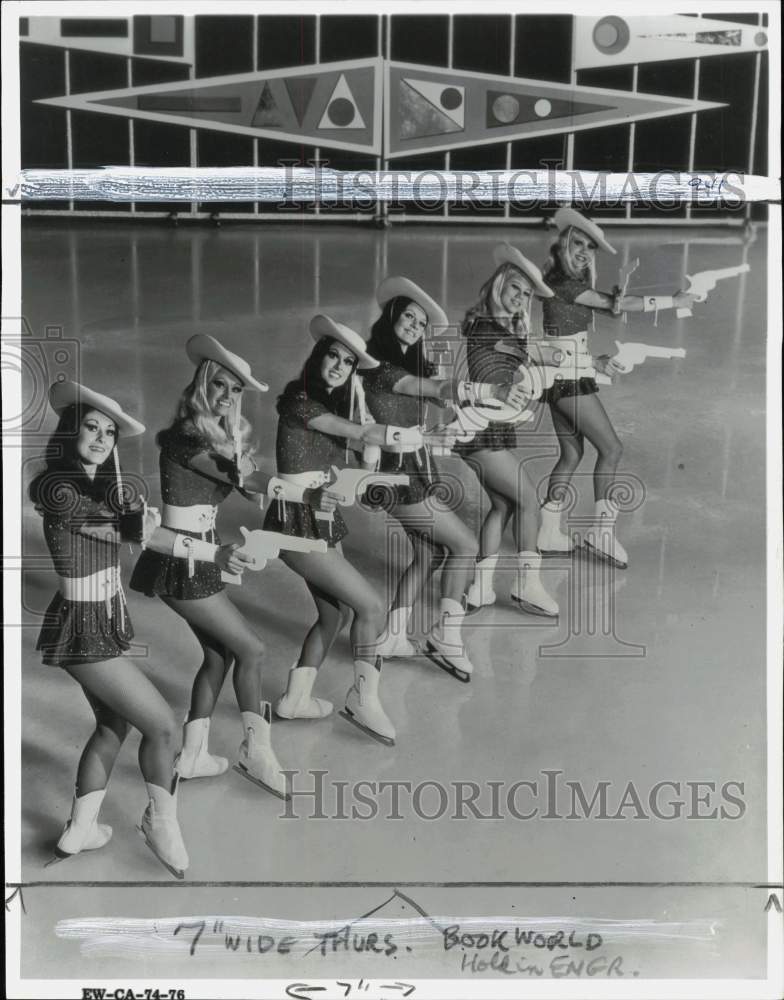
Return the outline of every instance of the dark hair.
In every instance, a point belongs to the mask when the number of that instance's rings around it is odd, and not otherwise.
[[[83,494],[114,509],[117,505],[116,477],[114,463],[111,455],[99,466],[93,479],[87,476],[77,455],[76,442],[83,420],[88,413],[97,409],[93,405],[82,403],[73,403],[64,408],[59,417],[58,423],[48,442],[43,455],[45,467],[31,482],[28,491],[29,497],[40,513],[62,509],[61,497],[63,486],[69,485],[78,493]],[[120,432],[115,422],[115,448],[119,441]],[[103,469],[108,461],[109,469]]]
[[[348,419],[351,408],[351,377],[343,384],[330,392],[321,376],[321,368],[323,360],[336,340],[325,335],[317,341],[302,368],[299,376],[287,384],[277,401],[277,408],[280,413],[282,401],[286,398],[303,392],[308,399],[322,403],[334,414]]]
[[[408,306],[415,303],[405,296],[397,296],[385,302],[380,316],[373,324],[367,347],[368,353],[379,361],[386,361],[420,378],[425,378],[432,374],[434,367],[426,358],[424,350],[424,336],[404,352],[394,330],[394,326]]]

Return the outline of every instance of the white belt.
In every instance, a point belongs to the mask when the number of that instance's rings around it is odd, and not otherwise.
[[[596,373],[593,363],[593,359],[588,349],[588,332],[580,332],[571,336],[548,336],[542,341],[549,346],[560,350],[564,356],[559,367],[564,378],[574,380],[585,377],[594,377]]]
[[[427,445],[413,446],[405,446],[401,447],[393,445],[386,446],[381,444],[381,448],[384,452],[398,455],[398,469],[402,468],[402,454],[414,454],[419,468],[425,470],[428,480],[432,482],[432,471],[430,457],[430,450]]]
[[[422,444],[418,446],[414,445],[402,445],[389,444],[391,445],[382,444],[381,447],[382,451],[395,454],[419,452],[423,448]]]
[[[162,526],[167,528],[198,533],[204,536],[209,532],[214,532],[218,507],[207,504],[192,505],[185,507],[174,506],[164,503],[162,507]]]
[[[120,615],[123,628],[125,623],[124,607],[124,595],[121,583],[119,566],[112,566],[98,571],[86,577],[59,577],[59,589],[65,599],[71,602],[90,603],[96,603],[105,602],[107,616],[111,621],[112,615],[112,603],[115,595],[120,594],[123,598],[120,602]]]
[[[304,489],[315,490],[320,488],[329,482],[330,475],[322,470],[316,470],[300,473],[278,473],[279,478],[296,486]],[[278,505],[278,515],[282,521],[286,516],[286,505],[287,501],[285,497],[279,496],[276,498]]]
[[[298,473],[279,473],[279,478],[292,484],[307,489],[318,489],[327,483],[330,477],[328,473],[320,470],[315,471]]]

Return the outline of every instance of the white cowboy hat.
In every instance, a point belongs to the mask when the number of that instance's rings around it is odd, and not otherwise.
[[[310,330],[312,337],[317,341],[324,337],[338,341],[350,350],[357,358],[357,368],[360,370],[376,368],[380,363],[366,352],[366,343],[360,335],[348,327],[323,314],[318,314],[311,319]]]
[[[575,227],[591,237],[601,249],[613,255],[618,252],[607,241],[601,228],[593,222],[574,209],[567,207],[562,207],[557,210],[554,216],[553,221],[559,233],[571,227]]]
[[[442,331],[449,326],[449,321],[443,309],[431,297],[412,281],[404,277],[390,277],[385,279],[377,289],[376,296],[378,304],[382,307],[393,298],[400,297],[408,298],[421,308],[426,313],[431,329],[436,328]]]
[[[52,408],[58,415],[71,404],[82,404],[98,411],[111,419],[115,424],[121,436],[126,437],[137,436],[145,432],[145,425],[125,413],[118,403],[109,397],[94,391],[73,381],[58,381],[51,386],[49,392],[49,401]]]
[[[244,387],[258,391],[265,392],[269,390],[269,385],[254,378],[251,372],[250,365],[241,357],[227,350],[214,338],[206,334],[198,334],[193,336],[187,341],[186,348],[187,355],[192,362],[197,365],[204,359],[216,362],[243,382]]]
[[[502,243],[495,246],[493,252],[493,258],[496,265],[511,264],[523,273],[533,284],[535,293],[540,297],[545,298],[553,297],[554,293],[544,282],[541,272],[537,266],[525,257],[514,247],[508,243]]]

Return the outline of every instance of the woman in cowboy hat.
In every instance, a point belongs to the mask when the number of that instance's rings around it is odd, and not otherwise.
[[[101,848],[111,839],[111,828],[96,821],[115,760],[132,725],[140,731],[139,765],[151,800],[141,820],[141,832],[158,859],[179,879],[189,864],[177,819],[174,765],[176,724],[169,706],[144,673],[125,654],[130,650],[133,631],[120,580],[119,552],[122,540],[151,545],[158,543],[157,514],[139,503],[132,512],[126,506],[117,449],[118,438],[140,435],[146,429],[112,399],[74,382],[64,381],[53,384],[48,399],[59,420],[46,453],[46,469],[31,482],[30,497],[43,517],[46,541],[59,578],[59,587],[47,610],[37,645],[46,665],[64,668],[81,686],[96,718],[96,727],[83,751],[79,763],[71,814],[55,850],[56,859],[65,859],[85,850]]]
[[[184,728],[182,749],[176,768],[183,779],[219,775],[228,769],[228,760],[208,753],[210,719],[227,672],[234,664],[234,689],[241,716],[244,737],[235,771],[279,797],[287,797],[285,778],[271,745],[271,709],[261,696],[262,640],[227,596],[221,573],[240,574],[249,561],[236,544],[221,545],[215,530],[216,509],[236,487],[247,495],[265,492],[273,481],[257,469],[249,446],[250,426],[240,412],[243,391],[267,391],[268,385],[255,379],[247,362],[207,335],[192,336],[185,349],[196,370],[182,394],[173,424],[158,434],[163,526],[177,534],[170,554],[143,551],[132,575],[131,587],[149,596],[158,596],[189,624],[202,649],[202,663],[194,682],[189,713]]]
[[[378,639],[384,629],[385,607],[380,596],[342,553],[341,541],[348,532],[339,509],[326,521],[316,504],[305,499],[302,503],[281,499],[269,506],[264,528],[307,538],[321,538],[328,542],[327,554],[281,552],[281,559],[305,580],[319,615],[306,636],[298,661],[291,669],[286,692],[276,705],[276,713],[283,718],[320,718],[330,713],[332,704],[311,695],[317,671],[343,625],[353,616],[350,635],[354,656],[355,683],[348,692],[342,715],[370,736],[387,745],[394,744],[395,730],[378,697],[381,661]],[[368,353],[364,340],[353,329],[319,314],[311,321],[310,330],[316,344],[297,378],[287,384],[278,400],[277,465],[279,478],[298,487],[315,489],[328,481],[331,468],[344,463],[346,446],[361,450],[395,441],[399,447],[421,447],[429,438],[418,429],[354,421],[355,412],[362,420],[363,408],[356,372],[375,369],[379,362]]]
[[[491,505],[480,531],[479,559],[474,580],[467,594],[468,611],[495,602],[492,579],[505,526],[512,519],[518,573],[510,597],[520,608],[531,613],[552,617],[558,614],[558,604],[545,589],[539,577],[541,558],[537,548],[538,508],[535,488],[521,462],[512,453],[517,446],[515,427],[509,423],[492,421],[469,442],[458,446],[459,453],[474,470],[489,497]],[[492,382],[525,384],[531,381],[525,376],[532,361],[527,350],[527,341],[530,330],[530,308],[534,296],[547,300],[553,293],[544,282],[538,268],[507,242],[494,247],[493,256],[496,269],[480,290],[478,301],[467,313],[463,325],[469,374],[478,384]],[[548,360],[539,354],[537,362]]]
[[[622,445],[597,394],[596,371],[612,377],[621,370],[610,356],[591,357],[586,338],[596,310],[617,316],[621,312],[655,311],[691,305],[696,298],[685,291],[669,296],[642,296],[600,292],[595,289],[595,257],[597,248],[613,255],[617,252],[609,243],[600,227],[573,209],[565,207],[556,212],[554,220],[559,235],[543,268],[544,277],[555,294],[543,304],[543,330],[546,345],[559,350],[561,379],[545,391],[542,399],[548,403],[560,448],[559,458],[550,476],[546,501],[542,509],[538,547],[543,552],[566,552],[572,550],[572,542],[560,529],[561,514],[567,505],[567,495],[572,477],[580,463],[586,438],[594,447],[597,455],[594,473],[595,525],[583,541],[599,556],[622,569],[627,565],[627,554],[615,537],[614,528],[617,512],[611,497],[617,468],[622,455]]]
[[[479,546],[475,538],[453,510],[444,505],[453,491],[441,477],[429,448],[425,445],[401,453],[392,446],[382,446],[379,464],[380,472],[403,472],[409,476],[409,485],[394,487],[394,503],[384,505],[406,530],[414,556],[398,583],[388,616],[388,640],[383,648],[386,656],[416,656],[421,652],[410,641],[407,634],[412,610],[432,572],[442,563],[440,614],[426,640],[425,655],[461,681],[469,681],[473,668],[463,643],[461,628],[464,615],[462,602]],[[424,424],[424,399],[451,401],[459,391],[453,381],[436,381],[423,349],[427,328],[445,330],[450,325],[441,307],[412,281],[403,277],[390,277],[377,288],[376,298],[383,311],[372,327],[367,349],[381,364],[363,375],[368,410],[376,421],[414,428]]]

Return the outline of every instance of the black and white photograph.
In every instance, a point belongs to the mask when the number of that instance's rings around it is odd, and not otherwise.
[[[782,997],[782,630],[780,10],[768,0],[683,5],[400,2],[106,2],[13,2],[3,5],[3,398],[6,992],[10,997],[221,998],[749,997]]]

